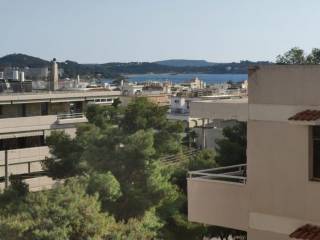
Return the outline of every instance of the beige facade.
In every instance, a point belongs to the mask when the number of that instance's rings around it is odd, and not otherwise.
[[[95,99],[111,99],[119,97],[120,92],[110,91],[75,91],[63,92],[57,91],[52,92],[0,94],[0,178],[2,181],[0,184],[0,189],[6,186],[4,182],[10,174],[27,176],[26,182],[29,182],[31,190],[39,190],[42,188],[49,188],[55,182],[41,174],[42,170],[41,161],[50,156],[49,149],[45,144],[45,138],[53,131],[58,130],[62,130],[74,138],[77,124],[87,122],[84,112],[88,104],[95,104]],[[110,102],[105,101],[105,104],[110,104]]]
[[[289,235],[304,224],[320,225],[320,182],[312,180],[313,153],[312,140],[312,128],[315,123],[304,121],[295,123],[288,120],[292,115],[307,109],[320,110],[320,97],[318,93],[320,88],[320,66],[271,65],[269,66],[260,66],[249,70],[249,91],[248,104],[239,106],[238,110],[231,104],[222,106],[217,102],[210,103],[205,102],[206,106],[193,111],[191,106],[192,117],[198,116],[212,118],[228,119],[232,116],[239,120],[245,120],[242,114],[247,108],[247,160],[246,181],[235,182],[220,174],[202,174],[209,172],[192,173],[188,180],[189,221],[199,222],[233,228],[246,231],[249,240],[284,240],[289,239]],[[240,109],[244,110],[239,114]]]

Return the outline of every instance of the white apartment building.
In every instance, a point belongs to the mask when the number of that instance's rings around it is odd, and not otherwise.
[[[191,103],[191,116],[203,118],[247,121],[247,164],[213,169],[206,169],[189,173],[188,182],[188,216],[190,221],[226,227],[246,231],[248,240],[257,240],[320,239],[320,137],[320,66],[314,65],[269,65],[249,68],[248,93],[248,99],[212,100],[206,100]]]
[[[182,97],[172,96],[170,100],[170,112],[173,114],[189,114],[190,103],[192,100],[192,98],[188,98]]]

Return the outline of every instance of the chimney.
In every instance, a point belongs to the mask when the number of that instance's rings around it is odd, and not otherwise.
[[[49,90],[54,91],[58,89],[58,65],[55,58],[54,58],[51,63],[51,71],[49,83]]]

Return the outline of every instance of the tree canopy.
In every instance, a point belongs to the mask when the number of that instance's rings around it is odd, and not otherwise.
[[[313,48],[311,52],[312,53],[306,54],[305,51],[303,49],[296,47],[294,47],[282,55],[278,55],[276,59],[276,63],[279,64],[320,64],[320,49],[316,48]]]
[[[246,156],[247,138],[246,136],[247,132],[246,123],[242,122],[238,122],[235,126],[223,128],[223,132],[224,138],[216,140],[217,147],[216,148],[216,152],[217,154],[215,158],[216,161],[219,166],[228,166],[246,163]]]

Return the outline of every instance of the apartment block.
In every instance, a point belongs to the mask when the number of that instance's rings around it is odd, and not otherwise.
[[[211,119],[235,120],[247,122],[247,164],[188,172],[188,215],[190,221],[231,228],[246,231],[248,240],[320,239],[320,93],[320,66],[314,65],[269,65],[249,68],[248,93],[248,99],[208,100],[192,102],[190,108],[191,116],[195,117]]]
[[[59,130],[64,131],[74,137],[77,124],[88,122],[84,114],[86,107],[91,104],[112,104],[113,100],[119,97],[121,92],[100,90],[80,90],[78,91],[60,91],[16,92],[6,92],[0,93],[0,188],[4,188],[10,175],[21,175],[29,185],[31,190],[38,190],[44,188],[51,187],[54,182],[50,178],[46,177],[41,165],[41,163],[46,157],[50,156],[49,149],[46,145],[46,138],[52,131]]]

